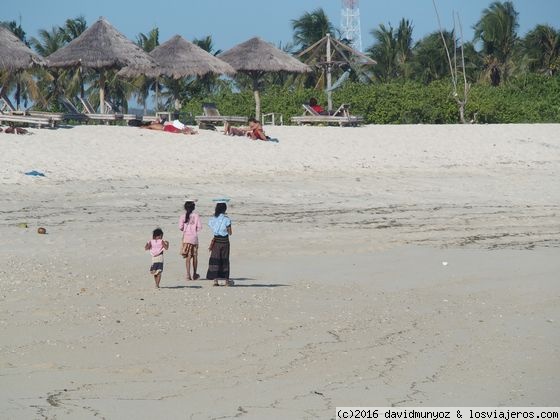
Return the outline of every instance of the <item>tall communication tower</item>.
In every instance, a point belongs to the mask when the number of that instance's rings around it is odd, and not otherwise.
[[[342,0],[341,21],[342,38],[346,39],[350,42],[350,46],[361,53],[362,50],[360,16],[359,5],[359,0]]]

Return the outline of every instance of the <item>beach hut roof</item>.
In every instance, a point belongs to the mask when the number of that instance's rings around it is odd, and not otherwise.
[[[209,73],[216,74],[234,74],[235,70],[227,63],[221,60],[194,44],[186,40],[179,35],[175,35],[169,40],[152,50],[149,54],[157,64],[156,68],[149,69],[133,68],[127,67],[122,69],[119,73],[119,75],[131,77],[139,74],[143,74],[149,77],[167,76],[177,79],[189,76],[203,76]]]
[[[282,72],[301,73],[310,72],[311,68],[289,54],[277,48],[273,45],[257,37],[255,37],[230,49],[217,56],[231,65],[236,71],[247,72]]]
[[[138,46],[129,40],[108,22],[105,18],[101,18],[87,29],[77,38],[47,57],[48,62],[50,67],[73,67],[80,66],[95,69],[121,68],[127,66],[155,66],[153,60]]]
[[[7,28],[1,25],[0,26],[0,69],[5,70],[12,71],[20,69],[26,69],[35,66],[35,65],[42,66],[46,65],[46,61],[42,57],[35,53]]]

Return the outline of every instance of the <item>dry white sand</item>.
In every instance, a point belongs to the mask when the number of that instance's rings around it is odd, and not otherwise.
[[[0,355],[0,417],[12,419],[159,418],[333,418],[335,406],[499,406],[558,405],[560,385],[560,125],[457,126],[265,127],[280,142],[257,142],[204,131],[194,137],[122,127],[88,126],[34,131],[26,137],[0,133]],[[233,225],[231,264],[235,288],[212,288],[209,281],[186,282],[178,248],[181,237],[176,225],[185,197],[198,197],[197,210],[206,222],[213,209],[212,197],[231,196],[229,212]],[[172,246],[167,254],[161,290],[155,290],[148,269],[151,260],[142,247],[156,226],[161,226]],[[200,273],[206,273],[210,234],[207,228],[201,233]],[[45,177],[25,176],[31,170],[45,172]],[[37,235],[39,225],[46,227],[48,235]]]

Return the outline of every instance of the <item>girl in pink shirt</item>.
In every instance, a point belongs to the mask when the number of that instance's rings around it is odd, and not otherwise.
[[[197,273],[198,251],[198,233],[202,228],[202,224],[199,215],[194,211],[195,207],[194,201],[185,201],[184,208],[186,213],[182,215],[179,220],[179,228],[183,233],[181,251],[181,255],[185,258],[186,270],[186,279],[187,281],[200,279],[200,277]],[[191,278],[191,263],[192,261],[193,275]]]
[[[150,272],[154,277],[156,288],[159,288],[160,283],[163,269],[163,261],[164,263],[163,254],[165,249],[166,251],[169,247],[168,241],[163,240],[163,232],[160,228],[156,228],[153,232],[153,238],[145,244],[145,250],[149,250],[152,257],[152,263],[150,268]]]

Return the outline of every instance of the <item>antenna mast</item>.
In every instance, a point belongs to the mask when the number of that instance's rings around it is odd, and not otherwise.
[[[360,21],[359,0],[342,0],[341,21],[342,38],[347,40],[350,42],[350,46],[355,50],[362,52],[361,29]]]

